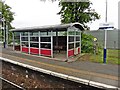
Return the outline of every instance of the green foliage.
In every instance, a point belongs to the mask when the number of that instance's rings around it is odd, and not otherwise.
[[[11,7],[4,3],[5,2],[0,1],[0,12],[2,12],[2,16],[6,22],[7,27],[8,25],[8,30],[12,29],[13,28],[11,24],[14,19],[14,14],[11,10]],[[11,32],[8,32],[8,35],[9,39],[8,37],[9,40],[8,41],[12,39],[12,35]],[[0,32],[0,37],[4,37],[1,35],[5,35],[1,33]]]
[[[5,20],[7,23],[6,24],[8,25],[8,29],[11,29],[12,27],[11,23],[14,19],[13,15],[14,17],[14,13],[11,11],[11,7],[4,3],[4,2],[0,2],[1,3],[2,3],[2,15]]]
[[[120,50],[111,49],[107,49],[107,64],[115,64],[120,65],[120,63],[119,58],[120,60],[119,54]],[[99,63],[103,63],[103,49],[101,49],[101,53],[97,55],[94,54],[90,54],[90,61]]]
[[[2,12],[2,2],[0,0],[0,12]]]
[[[81,41],[82,45],[81,43],[81,50],[82,48],[81,52],[84,53],[93,53],[94,52],[93,47],[93,38],[95,38],[91,35],[89,35],[82,33],[82,39],[81,37],[82,43]]]
[[[78,22],[84,25],[84,27],[87,27],[85,24],[91,21],[95,21],[95,20],[100,18],[100,15],[97,14],[94,10],[95,9],[91,9],[91,7],[92,3],[90,2],[60,2],[59,5],[61,8],[60,12],[57,14],[61,15],[61,22],[64,23],[71,23]]]
[[[84,28],[88,28],[89,27],[85,24],[89,22],[95,21],[95,20],[100,18],[100,14],[99,16],[94,10],[94,9],[91,8],[92,3],[90,2],[59,2],[59,5],[61,8],[60,12],[57,14],[61,15],[61,22],[64,23],[71,23],[78,22],[82,24],[83,24]],[[92,53],[94,52],[93,45],[93,38],[94,38],[93,36],[82,33],[82,40],[81,44],[82,43],[81,45],[82,53]]]

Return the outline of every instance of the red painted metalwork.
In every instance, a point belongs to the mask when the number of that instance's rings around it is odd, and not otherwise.
[[[28,53],[29,51],[28,47],[22,47],[22,52],[24,52]]]
[[[39,48],[30,48],[30,53],[37,54],[39,54]]]
[[[80,54],[80,48],[78,48],[78,54]]]
[[[45,49],[41,49],[40,53],[41,51],[41,55],[50,56],[51,56],[51,50]]]
[[[74,54],[74,49],[70,49],[72,50],[68,50],[68,57],[75,55]]]
[[[16,45],[18,46],[15,46],[15,50],[18,51],[20,51],[20,45]]]

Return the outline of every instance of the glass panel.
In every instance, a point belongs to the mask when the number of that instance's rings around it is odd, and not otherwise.
[[[56,36],[56,32],[53,32],[53,36]]]
[[[76,43],[76,47],[79,47],[80,45],[80,43]]]
[[[15,32],[15,34],[14,35],[19,37],[20,36],[20,32]]]
[[[30,32],[31,37],[32,36],[37,35],[40,33],[38,32]]]
[[[51,49],[51,44],[45,43],[41,43],[41,48],[44,48]]]
[[[30,41],[32,41],[39,42],[39,38],[37,37],[30,37]]]
[[[74,37],[73,36],[69,36],[69,42],[74,42]]]
[[[58,36],[66,36],[67,34],[67,32],[65,31],[60,31],[62,32],[58,32]]]
[[[70,44],[69,45],[69,49],[73,49],[74,47],[74,43]]]
[[[20,44],[20,33],[16,32],[15,31],[14,37],[15,43]]]
[[[69,30],[68,35],[75,35],[75,32],[74,31],[70,31]]]
[[[28,41],[28,37],[21,37],[21,40],[24,41]]]
[[[41,37],[41,42],[51,42],[51,37]]]
[[[80,35],[80,32],[78,31],[76,31],[76,35]]]
[[[80,41],[80,37],[76,37],[76,41]]]
[[[40,32],[40,35],[43,36],[50,36],[51,34],[51,32]]]
[[[22,46],[24,46],[29,47],[28,42],[22,42]]]
[[[27,36],[28,34],[28,32],[21,32],[22,37],[23,36]]]
[[[30,43],[30,47],[40,48],[39,47],[39,43]]]

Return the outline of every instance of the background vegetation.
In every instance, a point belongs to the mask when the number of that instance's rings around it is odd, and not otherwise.
[[[12,29],[13,28],[11,24],[14,19],[14,14],[11,10],[12,8],[8,5],[1,1],[0,2],[0,11],[2,14],[2,16],[0,17],[4,18],[4,24],[3,28],[5,25],[5,21],[6,23],[6,24],[8,28],[8,30]],[[12,37],[12,33],[10,32],[8,32],[8,36],[9,38],[7,39],[11,39]],[[3,38],[4,33],[3,35],[4,31],[3,33],[1,31],[0,36],[3,36],[0,38]]]

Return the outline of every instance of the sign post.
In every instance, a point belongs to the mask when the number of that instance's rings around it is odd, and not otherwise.
[[[107,53],[107,47],[106,49],[107,45],[107,30],[105,30],[105,35],[104,48],[104,56],[103,63],[107,64],[106,63]]]
[[[101,23],[99,29],[101,29],[105,31],[105,35],[104,38],[105,36],[104,41],[104,47],[103,54],[104,52],[103,59],[103,63],[107,64],[106,63],[107,53],[107,30],[113,30],[114,26],[113,27],[113,23]]]

